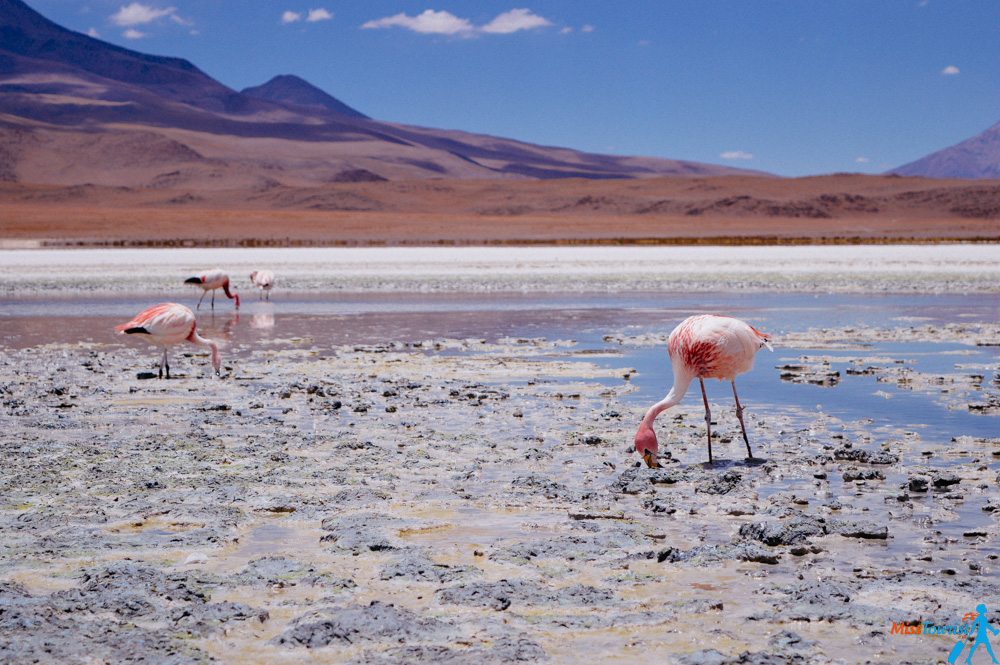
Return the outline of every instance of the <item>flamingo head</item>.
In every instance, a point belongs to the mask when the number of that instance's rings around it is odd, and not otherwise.
[[[250,273],[250,279],[251,283],[254,283],[255,278],[258,272],[259,271],[254,271]]]
[[[240,306],[240,299],[239,295],[235,291],[231,292],[230,289],[230,283],[228,279],[223,283],[223,290],[227,296],[235,301],[235,309],[239,310]]]
[[[636,433],[634,441],[636,450],[640,455],[649,468],[659,468],[659,463],[657,462],[658,444],[654,429],[643,422]]]

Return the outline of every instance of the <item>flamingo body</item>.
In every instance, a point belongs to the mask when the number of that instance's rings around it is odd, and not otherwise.
[[[214,311],[214,303],[215,291],[221,288],[227,297],[235,301],[235,308],[239,310],[240,304],[240,298],[238,294],[230,291],[230,280],[228,274],[220,269],[212,269],[186,279],[185,283],[195,284],[204,290],[196,308],[200,310],[200,304],[206,293],[211,291],[212,295],[211,306]]]
[[[261,298],[266,293],[268,301],[269,299],[269,293],[274,284],[274,273],[269,270],[263,270],[261,271],[254,271],[250,273],[250,279],[253,285],[257,286],[260,290]]]
[[[711,415],[703,382],[705,378],[731,381],[737,408],[737,416],[740,422],[749,457],[753,457],[742,416],[743,410],[736,393],[735,377],[752,369],[755,354],[762,348],[769,347],[769,336],[739,319],[714,315],[696,315],[683,320],[671,333],[668,340],[668,349],[674,376],[674,383],[666,397],[648,410],[640,425],[635,437],[636,449],[649,466],[657,466],[656,457],[658,446],[652,423],[660,413],[680,402],[694,378],[700,381],[705,408],[708,433],[709,461],[712,462],[711,437]]]
[[[163,303],[148,308],[137,315],[130,321],[116,326],[116,330],[123,334],[134,334],[141,335],[150,343],[164,347],[160,368],[160,379],[165,371],[169,379],[169,366],[167,358],[168,348],[186,341],[196,345],[211,348],[213,366],[217,374],[220,372],[221,362],[217,344],[197,334],[195,316],[188,307],[175,303]]]

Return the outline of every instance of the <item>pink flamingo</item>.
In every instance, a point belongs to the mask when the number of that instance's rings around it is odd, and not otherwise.
[[[274,273],[269,270],[262,270],[260,271],[254,271],[250,273],[250,277],[251,283],[260,289],[260,298],[263,299],[265,292],[267,296],[266,300],[269,300],[269,293],[274,284]]]
[[[116,326],[116,330],[123,334],[138,334],[145,335],[148,342],[164,347],[159,370],[159,378],[163,379],[164,369],[168,380],[170,378],[167,354],[168,348],[185,341],[201,346],[208,346],[211,350],[213,366],[217,375],[220,373],[221,360],[217,344],[197,334],[195,317],[192,311],[184,305],[173,303],[163,303],[151,307],[139,313],[129,322]]]
[[[229,276],[220,269],[215,269],[204,272],[200,275],[193,276],[185,280],[185,283],[196,284],[202,288],[203,292],[195,309],[200,309],[200,305],[205,295],[208,291],[212,292],[211,306],[214,311],[214,298],[216,289],[222,288],[227,297],[235,300],[235,308],[239,310],[240,304],[240,299],[238,294],[229,292],[230,284]]]
[[[683,320],[669,335],[668,348],[673,370],[674,383],[666,397],[652,406],[645,415],[635,435],[635,448],[649,467],[658,467],[657,457],[658,443],[652,423],[660,413],[681,402],[693,378],[698,378],[704,402],[707,429],[709,462],[712,464],[711,415],[703,380],[708,377],[732,382],[737,414],[749,459],[753,458],[743,419],[743,408],[736,393],[735,376],[751,370],[755,355],[763,347],[773,350],[769,342],[770,336],[735,318],[712,315],[696,315]]]

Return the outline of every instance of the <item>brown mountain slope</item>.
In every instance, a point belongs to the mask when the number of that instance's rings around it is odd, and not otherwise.
[[[0,184],[0,238],[138,244],[272,244],[609,242],[739,242],[898,241],[944,239],[1000,239],[1000,182],[847,175],[797,179],[738,177],[599,181],[580,179],[545,180],[434,180],[334,183],[321,186],[290,187],[271,180],[251,188],[219,189],[176,187],[165,177],[162,187],[52,186]]]
[[[215,188],[231,188],[275,180],[285,185],[320,184],[340,178],[340,173],[366,170],[380,178],[629,178],[671,175],[722,175],[748,172],[720,166],[675,160],[598,155],[469,133],[416,127],[375,121],[298,78],[285,76],[241,93],[222,85],[185,60],[149,55],[114,46],[55,25],[18,0],[0,0],[0,130],[23,134],[19,149],[6,155],[0,169],[6,179],[30,183],[70,185],[92,183],[158,187],[162,178],[176,173]],[[172,159],[164,141],[179,142],[187,150],[177,150],[178,160]],[[147,155],[136,137],[149,137],[157,147]],[[212,162],[192,167],[189,153],[195,153]]]

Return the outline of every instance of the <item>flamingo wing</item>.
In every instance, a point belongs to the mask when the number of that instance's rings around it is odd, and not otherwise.
[[[190,335],[195,326],[195,318],[190,309],[185,306],[175,303],[162,303],[146,309],[141,312],[129,322],[116,326],[116,330],[126,334],[146,334],[155,340],[162,343],[174,343],[182,341]]]

